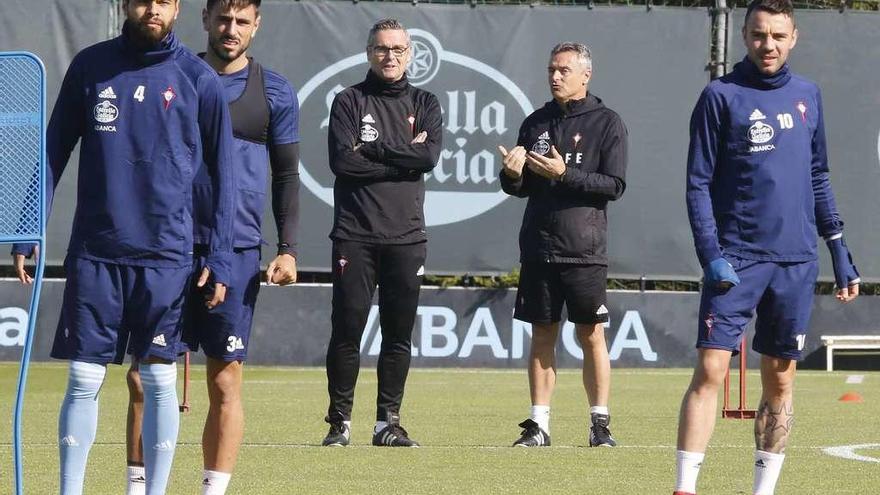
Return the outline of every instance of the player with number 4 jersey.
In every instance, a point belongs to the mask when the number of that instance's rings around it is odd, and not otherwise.
[[[248,49],[261,24],[260,0],[208,0],[202,12],[203,26],[207,33],[207,50],[201,57],[219,74],[231,115],[235,147],[236,188],[237,192],[234,226],[234,247],[226,303],[221,307],[208,310],[201,300],[211,295],[195,287],[188,309],[185,337],[186,348],[193,351],[201,348],[205,353],[209,405],[202,438],[203,466],[201,493],[205,495],[222,495],[228,487],[244,432],[244,414],[242,402],[242,383],[256,301],[260,286],[260,255],[263,242],[262,217],[271,184],[272,208],[278,233],[277,255],[270,261],[266,276],[270,283],[285,285],[296,282],[296,264],[299,176],[298,104],[295,91],[284,77],[264,67],[248,55]],[[128,375],[132,400],[128,428],[128,495],[140,495],[139,470],[144,454],[139,437],[141,380],[133,366]],[[213,190],[209,187],[197,187],[193,192],[195,213],[194,266],[197,272],[205,262],[210,235]],[[195,176],[204,177],[208,171],[200,168]]]

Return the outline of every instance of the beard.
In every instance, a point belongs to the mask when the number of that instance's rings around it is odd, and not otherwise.
[[[147,24],[148,19],[144,18],[139,19],[128,19],[134,29],[133,33],[138,44],[145,46],[155,45],[161,42],[171,31],[173,27],[173,21],[172,21],[166,25],[163,25],[161,29],[157,31]]]
[[[239,58],[242,53],[246,52],[249,47],[249,43],[244,42],[244,40],[238,40],[239,45],[231,51],[222,45],[226,38],[220,36],[218,37],[211,37],[208,44],[212,52],[220,59],[226,62],[231,62]]]

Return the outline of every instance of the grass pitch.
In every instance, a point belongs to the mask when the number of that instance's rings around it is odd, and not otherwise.
[[[621,446],[611,449],[587,448],[588,410],[578,371],[560,371],[552,412],[552,448],[526,450],[509,447],[521,431],[516,426],[528,413],[528,386],[525,371],[412,369],[403,410],[403,424],[423,449],[389,449],[369,446],[374,411],[376,383],[374,369],[361,370],[353,421],[353,445],[347,448],[322,448],[318,446],[325,433],[326,381],[323,370],[252,366],[245,369],[247,425],[244,444],[228,494],[485,494],[514,493],[557,494],[668,494],[672,492],[677,410],[691,374],[686,370],[612,370],[612,431]],[[798,375],[795,403],[797,422],[790,443],[777,494],[880,494],[880,373],[805,371]],[[53,363],[32,366],[25,409],[25,479],[28,494],[57,494],[56,418],[66,381],[66,366]],[[89,460],[86,494],[124,493],[124,426],[127,401],[123,367],[111,366],[101,394],[99,432]],[[719,420],[700,478],[701,494],[751,494],[753,442],[751,421]],[[184,414],[169,494],[199,494],[201,467],[200,437],[207,405],[203,367],[194,367],[190,414]],[[0,494],[11,493],[11,415],[17,364],[0,362],[0,414],[7,418],[0,434]],[[878,462],[845,459],[824,454],[823,447],[874,444],[855,453]],[[849,390],[862,394],[864,403],[841,403],[836,399]],[[758,375],[750,372],[750,405],[757,401]],[[848,375],[864,375],[863,384],[846,384]]]

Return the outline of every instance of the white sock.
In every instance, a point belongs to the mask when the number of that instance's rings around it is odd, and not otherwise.
[[[549,435],[550,431],[549,422],[550,424],[550,406],[538,405],[532,405],[530,409],[530,414],[529,418],[539,425],[539,427]]]
[[[375,426],[374,429],[374,434],[378,433],[384,429],[389,425],[386,421],[377,421]]]
[[[773,495],[782,467],[785,455],[756,450],[755,455],[755,463],[753,493],[756,495]]]
[[[142,466],[127,466],[127,474],[126,495],[145,495],[145,490],[146,486],[145,479],[145,468]]]
[[[348,439],[350,439],[351,425],[351,421],[349,420],[347,421],[343,421],[343,423],[346,428],[344,434],[344,436]]]
[[[609,415],[609,408],[606,406],[592,406],[589,411],[591,416],[595,414]]]
[[[226,473],[204,469],[203,472],[202,495],[224,495],[231,477],[231,473]]]
[[[705,456],[704,453],[689,452],[678,450],[676,452],[676,474],[675,491],[680,491],[688,493],[696,493],[696,484],[700,469]]]

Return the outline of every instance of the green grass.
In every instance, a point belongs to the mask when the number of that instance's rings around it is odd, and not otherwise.
[[[363,369],[357,392],[352,447],[332,449],[316,447],[325,433],[326,384],[323,370],[262,367],[246,368],[246,440],[228,493],[267,494],[475,494],[479,493],[592,494],[668,494],[672,491],[677,408],[690,374],[687,370],[613,370],[612,429],[621,446],[614,449],[586,449],[587,408],[579,374],[569,369],[560,373],[553,405],[553,448],[530,450],[508,448],[520,431],[515,425],[528,414],[527,378],[524,372],[412,369],[403,412],[404,426],[426,447],[419,449],[391,449],[369,447],[376,383],[374,370]],[[845,385],[847,372],[808,371],[799,374],[796,391],[796,425],[777,494],[878,494],[880,464],[833,458],[821,452],[823,446],[880,443],[880,373],[867,373],[862,385]],[[56,418],[66,379],[66,368],[59,364],[35,364],[31,371],[25,413],[25,475],[28,494],[57,493]],[[123,367],[112,366],[101,394],[101,416],[96,446],[92,448],[85,492],[96,495],[124,492],[124,425],[127,397]],[[701,494],[749,494],[752,485],[752,421],[719,420],[700,479]],[[201,469],[200,439],[206,406],[203,367],[194,367],[192,411],[182,417],[180,438],[169,493],[197,494]],[[3,362],[0,366],[0,413],[8,418],[0,434],[0,494],[11,493],[11,413],[17,366]],[[864,395],[864,403],[839,403],[836,398],[850,389]],[[750,372],[750,399],[754,404],[758,377]],[[862,450],[860,454],[880,458],[880,449]]]

